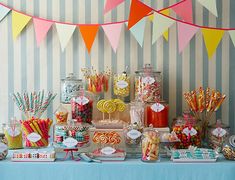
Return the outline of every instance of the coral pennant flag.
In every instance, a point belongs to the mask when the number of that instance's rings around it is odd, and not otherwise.
[[[208,59],[212,59],[211,58],[216,50],[216,49],[220,42],[223,36],[224,32],[224,30],[210,29],[203,28],[202,30],[201,28],[204,40],[208,55]]]
[[[54,22],[39,19],[35,18],[33,18],[33,20],[35,32],[37,44],[37,46],[40,46],[40,44],[43,40],[47,34],[47,33],[51,27],[53,23]]]
[[[228,31],[230,35],[230,37],[232,41],[234,46],[235,46],[235,30],[230,30],[232,31]]]
[[[216,0],[197,0],[199,3],[207,9],[213,14],[217,17],[218,15],[217,11],[217,7]]]
[[[5,16],[9,13],[10,9],[2,5],[0,5],[0,23],[2,21]]]
[[[199,28],[194,26],[189,25],[184,23],[179,22],[177,23],[178,33],[178,41],[179,53],[181,53],[188,44],[193,37],[195,35]]]
[[[106,13],[110,11],[116,7],[120,4],[124,2],[124,0],[106,0],[105,8],[104,9],[104,13]]]
[[[12,13],[12,30],[14,41],[17,37],[28,23],[30,21],[31,17],[23,14],[21,13],[19,13],[13,10]]]
[[[128,29],[129,29],[133,26],[144,17],[152,11],[152,9],[148,6],[144,4],[138,0],[132,0],[131,4],[129,17],[128,24]]]
[[[79,28],[84,41],[87,49],[90,54],[90,51],[94,41],[99,28],[99,25],[80,25]]]
[[[160,12],[161,13],[165,15],[168,16],[170,15],[170,10],[168,9],[166,9]],[[168,41],[168,33],[169,35],[168,28],[163,34],[164,39],[167,41]]]
[[[118,24],[113,24],[103,25],[102,27],[112,47],[115,53],[116,53],[117,48],[119,43],[120,36],[123,23],[116,23]]]
[[[186,1],[179,4],[171,8],[179,17],[181,17],[182,20],[188,22],[192,23],[193,22],[192,7],[192,0],[186,0]]]

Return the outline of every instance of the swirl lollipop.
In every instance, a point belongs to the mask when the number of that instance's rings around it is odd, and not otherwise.
[[[97,109],[101,112],[102,112],[103,116],[103,121],[104,119],[104,113],[106,112],[104,108],[104,106],[103,106],[106,101],[107,100],[101,99],[103,100],[98,101],[97,105]]]
[[[110,114],[116,111],[116,107],[115,103],[111,100],[107,100],[103,105],[104,110],[109,114],[109,120],[110,118]]]

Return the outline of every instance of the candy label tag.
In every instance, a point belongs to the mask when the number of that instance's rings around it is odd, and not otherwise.
[[[1,142],[0,143],[0,153],[1,153],[8,149],[7,145]]]
[[[226,130],[222,129],[224,128],[217,127],[219,128],[214,129],[212,132],[213,135],[219,137],[224,137],[222,136],[226,135]]]
[[[144,82],[142,83],[148,84],[152,84],[156,81],[155,80],[153,77],[147,76],[148,77],[144,77],[142,81]]]
[[[121,80],[117,82],[117,87],[122,89],[127,87],[128,85],[128,83],[126,82],[127,81]]]
[[[88,103],[89,101],[89,99],[84,96],[80,96],[76,98],[76,103],[78,103],[80,105],[84,105]]]
[[[32,142],[36,142],[40,140],[41,138],[42,137],[38,134],[33,132],[34,133],[30,133],[27,137],[28,140]]]
[[[12,137],[16,137],[16,136],[20,135],[20,131],[17,129],[14,130],[10,128],[10,129],[7,130],[8,134]]]
[[[141,132],[140,132],[136,130],[133,129],[131,130],[127,133],[127,136],[134,140],[140,137],[141,136]]]
[[[197,130],[196,130],[193,128],[189,129],[188,127],[183,129],[183,133],[187,135],[187,136],[191,135],[189,136],[193,136],[197,134]]]
[[[76,146],[78,143],[79,142],[75,139],[70,137],[66,139],[63,141],[63,144],[67,147],[71,148]]]
[[[101,149],[101,153],[105,154],[106,155],[110,155],[114,153],[115,151],[116,153],[116,149],[115,149],[111,147],[105,147]]]
[[[160,111],[164,110],[165,107],[163,107],[165,106],[159,103],[156,103],[152,105],[151,108],[154,112],[162,112]]]

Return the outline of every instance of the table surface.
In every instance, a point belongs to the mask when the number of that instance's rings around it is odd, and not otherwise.
[[[209,180],[235,180],[235,161],[228,161],[221,158],[215,163],[174,163],[166,158],[161,158],[160,162],[150,163],[143,162],[138,159],[128,159],[124,161],[115,162],[90,163],[82,161],[76,161],[68,160],[64,161],[58,160],[55,162],[11,162],[9,156],[6,160],[0,161],[0,180],[64,180],[109,180],[129,180],[133,179],[138,180],[156,180],[158,179],[163,180],[167,179],[178,180],[200,180],[204,179]]]

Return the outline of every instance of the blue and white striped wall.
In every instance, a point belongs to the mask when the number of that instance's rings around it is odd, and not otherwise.
[[[74,34],[65,51],[61,52],[58,36],[54,26],[49,32],[46,39],[39,48],[36,45],[34,30],[32,23],[29,24],[16,41],[12,41],[11,20],[11,13],[0,23],[0,53],[1,57],[0,72],[1,77],[0,94],[0,123],[5,122],[13,116],[21,117],[19,112],[14,105],[9,94],[15,91],[30,91],[42,89],[49,90],[59,94],[60,88],[60,79],[65,77],[68,73],[74,72],[82,79],[81,68],[93,66],[101,71],[107,66],[115,72],[121,72],[127,64],[132,74],[146,63],[151,63],[154,68],[163,72],[163,83],[164,99],[168,101],[170,105],[170,119],[180,114],[186,107],[182,94],[185,91],[191,90],[200,86],[216,88],[229,96],[228,97],[220,110],[214,118],[221,118],[223,122],[228,123],[235,130],[235,49],[227,33],[226,33],[213,58],[209,62],[208,60],[201,32],[198,32],[191,42],[181,55],[177,53],[177,39],[176,24],[170,28],[169,39],[169,43],[161,38],[153,45],[151,45],[151,23],[147,22],[146,27],[144,45],[142,49],[128,31],[122,30],[120,42],[117,54],[113,53],[111,47],[102,30],[99,31],[95,41],[90,56],[87,52],[81,36],[77,29]],[[104,0],[20,0],[16,1],[12,0],[1,0],[2,3],[28,14],[54,20],[78,23],[91,23],[114,22],[120,20],[127,19],[129,14],[129,0],[122,4],[116,9],[110,13],[103,15]],[[235,0],[217,0],[219,18],[216,18],[212,15],[198,3],[193,0],[194,4],[194,21],[200,25],[204,25],[222,27],[235,27],[235,21],[233,17],[235,16]],[[160,9],[176,2],[176,0],[145,0],[145,2],[155,8]],[[50,117],[59,103],[59,95],[47,113]],[[112,92],[108,92],[104,97],[110,97]],[[172,12],[171,15],[176,16]]]

